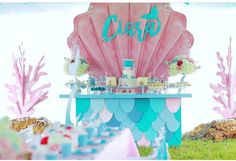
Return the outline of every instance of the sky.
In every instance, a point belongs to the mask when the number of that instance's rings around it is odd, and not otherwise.
[[[46,65],[44,69],[49,73],[44,82],[51,82],[52,85],[49,91],[49,99],[35,107],[36,111],[32,116],[39,117],[43,116],[51,120],[64,122],[66,109],[67,100],[58,98],[60,94],[70,93],[70,90],[65,87],[65,83],[69,80],[73,78],[64,74],[63,68],[64,64],[64,57],[70,57],[70,51],[66,42],[69,35],[73,30],[73,20],[76,15],[87,11],[89,3],[62,3],[58,4],[54,3],[49,5],[40,3],[22,4],[1,4],[0,5],[0,70],[1,75],[0,79],[0,110],[0,117],[6,115],[14,117],[6,108],[11,104],[7,97],[8,93],[3,84],[14,82],[12,75],[12,54],[16,54],[18,49],[18,45],[23,42],[25,48],[28,63],[35,64],[44,54]],[[232,38],[232,47],[233,57],[236,57],[235,51],[236,47],[236,24],[234,20],[236,16],[236,4],[226,4],[222,3],[218,4],[200,3],[192,3],[188,4],[180,3],[171,4],[173,9],[186,15],[187,19],[187,29],[194,35],[194,44],[191,50],[191,55],[198,63],[202,67],[194,74],[186,76],[187,81],[191,82],[192,86],[185,91],[192,94],[192,98],[186,98],[182,100],[182,122],[183,132],[189,131],[199,124],[221,119],[223,118],[212,109],[216,104],[212,97],[212,92],[208,84],[218,82],[219,78],[215,74],[217,69],[216,52],[218,51],[224,56],[226,56],[230,35]],[[170,80],[175,80],[180,79],[177,77]],[[72,108],[73,114],[76,108]]]

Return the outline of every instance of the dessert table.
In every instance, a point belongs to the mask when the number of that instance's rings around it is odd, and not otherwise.
[[[97,119],[101,119],[107,125],[113,127],[120,127],[129,128],[132,132],[135,141],[145,140],[152,144],[154,140],[158,135],[160,128],[164,127],[166,131],[165,139],[169,146],[180,145],[182,136],[181,127],[181,98],[185,98],[193,96],[190,94],[151,94],[147,93],[143,94],[137,94],[116,93],[112,94],[85,94],[87,95],[79,94],[75,94],[76,104],[76,118],[79,117],[79,121],[83,119],[89,118],[97,112]],[[69,95],[60,95],[60,98],[69,98]]]

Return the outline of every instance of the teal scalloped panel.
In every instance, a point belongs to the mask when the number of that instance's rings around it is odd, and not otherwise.
[[[137,121],[137,125],[138,129],[142,132],[145,132],[150,128],[151,124],[152,123],[148,121],[143,117],[138,123]]]
[[[114,111],[114,115],[118,121],[122,122],[124,120],[128,118],[127,114],[122,111],[120,107],[115,113]]]
[[[172,118],[170,117],[174,117],[174,114],[170,112],[167,108],[166,106],[162,111],[159,116],[160,116],[161,119],[165,122],[170,119]]]
[[[156,120],[152,122],[152,128],[156,131],[158,132],[159,131],[161,127],[165,125],[165,123],[158,115]]]
[[[135,104],[135,99],[119,99],[120,104],[120,108],[126,113],[128,113],[132,111]]]
[[[178,111],[175,113],[174,114],[174,115],[177,121],[178,120],[180,123],[181,121],[181,106]]]
[[[166,127],[166,142],[167,142],[169,146],[177,146],[181,144],[181,128],[180,128],[175,132],[173,132],[169,131]]]
[[[175,134],[174,132],[176,138],[181,141],[182,139],[182,130],[181,125],[176,132],[175,130]]]
[[[136,141],[140,140],[142,136],[142,132],[140,132],[140,130],[136,127],[138,126],[135,126],[132,131],[133,136],[135,141]]]
[[[96,112],[101,112],[103,109],[105,105],[104,103],[104,99],[92,99],[90,100],[91,102],[91,108]]]
[[[108,111],[112,112],[116,112],[118,109],[120,104],[119,103],[119,99],[114,99],[111,98],[103,100],[105,101],[106,109],[107,107]]]
[[[77,112],[76,114],[77,122],[81,121],[84,117],[84,113],[80,113],[78,114]],[[77,118],[79,115],[80,114],[80,116],[81,117]]]
[[[138,98],[136,99],[135,100],[135,106],[136,110],[143,113],[148,110],[149,107],[150,109],[150,104],[149,99],[146,99]]]
[[[166,138],[165,136],[167,142],[170,143],[168,142],[172,140],[174,136],[174,132],[169,131],[166,126],[166,130],[165,134]]]
[[[88,112],[85,112],[83,116],[85,118],[87,118],[91,117],[91,116],[94,112],[92,108],[90,108],[86,111]]]
[[[153,140],[154,142],[154,140],[157,136],[158,135],[157,131],[155,131],[152,127],[151,125],[149,129],[148,130],[148,131],[145,132],[145,135],[148,140],[152,142]]]
[[[180,122],[177,120],[176,120],[174,115],[172,113],[172,117],[171,115],[170,119],[166,120],[166,124],[168,129],[173,132],[175,132],[180,126]]]
[[[152,121],[156,120],[157,116],[157,112],[156,114],[152,109],[153,108],[149,108],[144,114],[143,117],[150,122],[154,122]]]
[[[129,114],[128,112],[128,116],[132,121],[137,122],[140,120],[143,114],[143,113],[140,112],[135,109],[137,108],[133,108],[133,109]]]
[[[110,121],[105,124],[112,127],[120,127],[121,123],[121,122],[116,119],[114,115],[114,113]]]
[[[90,105],[90,99],[85,99],[87,98],[83,99],[76,99],[76,115],[77,117],[80,113],[84,113],[89,109]]]
[[[181,145],[182,142],[180,138],[180,140],[175,137],[175,135],[173,135],[172,139],[168,141],[169,148],[170,147],[177,146]]]
[[[150,103],[150,105],[153,111],[157,113],[160,113],[166,105],[166,103],[165,99],[149,99]]]
[[[128,118],[124,120],[123,120],[121,124],[122,127],[131,129],[131,130],[135,127],[136,123],[132,121]]]

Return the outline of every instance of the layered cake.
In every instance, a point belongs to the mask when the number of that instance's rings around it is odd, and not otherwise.
[[[131,59],[125,59],[123,63],[123,65],[122,78],[119,79],[119,83],[120,87],[132,88],[136,88],[137,86],[137,80],[135,76],[134,63],[135,62]]]

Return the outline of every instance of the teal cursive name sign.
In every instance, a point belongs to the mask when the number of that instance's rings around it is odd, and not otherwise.
[[[123,30],[122,27],[122,21],[118,19],[117,15],[112,15],[108,16],[104,24],[104,26],[102,32],[102,36],[105,42],[111,41],[113,39],[118,35],[122,35],[126,34],[130,36],[130,37],[134,37],[137,33],[137,38],[139,42],[141,42],[145,40],[148,34],[149,35],[152,37],[158,34],[160,30],[161,26],[161,23],[159,18],[158,17],[158,10],[156,7],[156,5],[154,5],[151,9],[150,13],[142,15],[140,18],[145,19],[147,20],[146,27],[145,25],[144,32],[140,27],[140,22],[128,22],[125,26]],[[114,23],[118,23],[118,27],[116,31],[111,35],[109,36],[108,34],[110,26],[112,22]],[[156,20],[156,24],[155,26],[155,22]]]

